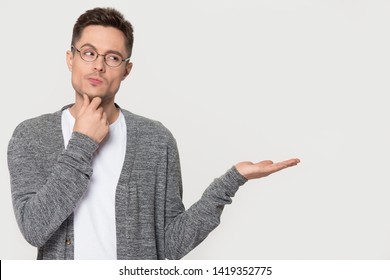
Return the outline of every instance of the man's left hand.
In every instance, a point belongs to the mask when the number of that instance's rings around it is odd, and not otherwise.
[[[271,174],[279,171],[283,169],[297,165],[301,161],[296,158],[295,159],[291,159],[280,162],[275,163],[270,160],[265,160],[257,163],[253,163],[248,161],[238,163],[235,166],[238,172],[248,180],[253,179],[262,178],[260,177],[265,177]]]

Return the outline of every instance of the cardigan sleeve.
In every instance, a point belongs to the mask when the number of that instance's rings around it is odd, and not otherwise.
[[[8,147],[8,164],[10,176],[12,198],[16,219],[19,227],[26,240],[32,245],[38,247],[43,246],[52,235],[71,214],[86,190],[92,171],[91,163],[93,152],[99,147],[93,140],[82,134],[74,132],[67,146],[58,157],[56,162],[48,168],[46,156],[50,148],[51,143],[41,143],[36,133],[31,132],[36,130],[22,123],[15,130]],[[58,152],[53,149],[53,153]]]
[[[168,259],[180,259],[188,253],[203,241],[207,237],[209,233],[219,225],[221,215],[225,205],[231,203],[232,199],[239,187],[248,180],[240,174],[235,167],[230,168],[225,174],[213,181],[203,194],[200,200],[193,204],[189,209],[185,211],[182,201],[182,183],[179,156],[175,141],[168,147],[168,164],[166,206],[165,252]]]

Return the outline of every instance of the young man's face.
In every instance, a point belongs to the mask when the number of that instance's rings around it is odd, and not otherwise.
[[[77,94],[87,94],[91,100],[94,97],[101,97],[103,101],[109,101],[114,99],[116,93],[119,89],[121,81],[125,79],[131,70],[132,63],[122,62],[118,67],[109,67],[104,61],[104,56],[99,56],[95,61],[89,62],[85,61],[80,57],[80,53],[75,49],[72,54],[71,50],[67,52],[67,62],[69,69],[72,73],[72,84]],[[79,40],[73,45],[77,50],[94,49],[98,54],[103,54],[114,52],[120,54],[124,60],[128,55],[125,45],[125,36],[120,30],[112,27],[107,27],[96,25],[90,25],[84,29]]]

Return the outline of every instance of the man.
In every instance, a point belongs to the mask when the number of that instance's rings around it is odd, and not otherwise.
[[[263,161],[256,164],[249,162],[238,163],[208,187],[200,200],[185,211],[182,201],[181,171],[176,143],[170,132],[158,122],[135,115],[121,108],[113,102],[121,83],[130,73],[132,66],[130,59],[133,42],[133,28],[118,11],[108,8],[96,8],[86,12],[78,18],[73,30],[71,50],[67,52],[67,62],[72,78],[72,84],[75,91],[75,104],[64,107],[59,111],[22,122],[16,129],[9,143],[8,156],[13,202],[18,225],[27,241],[38,248],[38,259],[180,259],[201,242],[218,224],[224,205],[228,204],[240,185],[251,179],[263,177],[287,167],[298,164],[298,158],[278,163]]]

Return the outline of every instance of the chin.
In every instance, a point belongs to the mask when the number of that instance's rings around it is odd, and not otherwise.
[[[99,97],[103,98],[107,95],[106,94],[97,92],[85,91],[80,91],[80,93],[79,93],[81,96],[86,95],[91,99],[95,97]]]
[[[115,95],[104,94],[94,93],[84,93],[89,97],[90,101],[94,98],[97,97],[99,97],[104,101],[112,99],[114,99]]]

